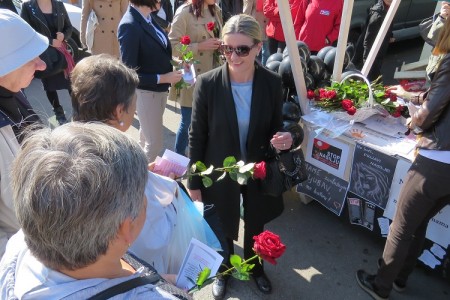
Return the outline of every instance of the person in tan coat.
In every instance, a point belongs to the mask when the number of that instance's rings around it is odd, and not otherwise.
[[[82,5],[81,26],[80,39],[84,47],[88,48],[86,38],[88,18],[92,10],[97,15],[98,24],[95,29],[92,48],[89,49],[92,55],[106,53],[118,58],[120,54],[119,49],[119,45],[117,37],[117,29],[120,21],[127,9],[129,4],[128,0],[83,0]]]
[[[215,0],[192,0],[179,7],[176,12],[169,35],[169,39],[173,49],[173,57],[179,57],[181,45],[180,40],[182,36],[189,35],[191,42],[189,46],[193,53],[194,57],[199,63],[194,65],[196,77],[220,65],[221,63],[217,52],[221,42],[219,38],[219,34],[223,25],[221,10],[219,6],[215,4]],[[188,130],[190,125],[193,97],[193,86],[181,89],[179,97],[176,96],[175,88],[173,86],[169,94],[169,99],[179,102],[181,109],[181,119],[180,126],[177,132],[175,144],[175,151],[180,154],[185,155],[185,151],[188,143]],[[215,36],[213,31],[208,29],[207,25],[212,22],[215,23],[217,35]]]

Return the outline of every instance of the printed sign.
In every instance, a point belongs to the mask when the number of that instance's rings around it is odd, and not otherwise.
[[[426,234],[426,238],[440,245],[446,249],[450,244],[450,205],[447,205],[432,218],[429,221]]]
[[[345,169],[346,167],[349,154],[349,145],[341,142],[335,139],[328,138],[322,135],[315,137],[314,138],[311,134],[308,139],[308,143],[306,153],[306,161],[338,177],[344,178]]]
[[[306,181],[297,185],[297,192],[305,194],[316,200],[328,209],[340,217],[345,201],[345,197],[348,186],[348,182],[329,173],[309,163],[306,163],[306,167],[309,177]]]
[[[371,231],[374,229],[374,225],[376,206],[369,202],[363,200],[359,198],[355,195],[350,192],[347,195],[347,202],[348,206],[350,223],[355,225],[359,225],[365,227]]]
[[[384,209],[388,201],[390,189],[394,174],[397,162],[397,159],[368,147],[357,143],[355,147],[352,169],[350,180],[350,191]]]

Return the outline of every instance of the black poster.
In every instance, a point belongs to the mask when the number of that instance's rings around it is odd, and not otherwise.
[[[350,191],[371,202],[383,209],[385,209],[389,196],[390,189],[397,162],[397,159],[386,154],[380,152],[373,149],[357,143],[355,147],[352,169],[350,180]]]
[[[358,196],[353,194],[350,191],[347,195],[347,201],[349,213],[349,219],[351,224],[358,225],[365,227],[371,231],[375,230],[374,229],[374,225],[376,209],[376,206],[372,203],[359,198]]]
[[[297,185],[297,192],[305,194],[316,200],[328,209],[340,217],[345,201],[345,198],[348,187],[348,182],[325,171],[311,164],[306,163],[306,168],[308,172],[308,180]]]

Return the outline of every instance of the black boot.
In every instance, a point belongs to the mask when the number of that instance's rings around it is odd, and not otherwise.
[[[218,276],[214,281],[212,287],[212,294],[214,299],[218,300],[223,299],[226,293],[227,283],[228,285],[229,276]]]
[[[68,122],[67,121],[64,111],[64,110],[62,106],[59,106],[53,109],[56,117],[57,122],[58,120],[59,125],[62,125]]]

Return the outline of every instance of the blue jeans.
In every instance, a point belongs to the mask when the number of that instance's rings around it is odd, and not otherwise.
[[[181,120],[179,128],[176,135],[175,146],[175,152],[182,155],[186,155],[185,150],[186,152],[186,148],[188,145],[188,131],[190,126],[191,120],[192,109],[191,107],[187,107],[181,106]]]

